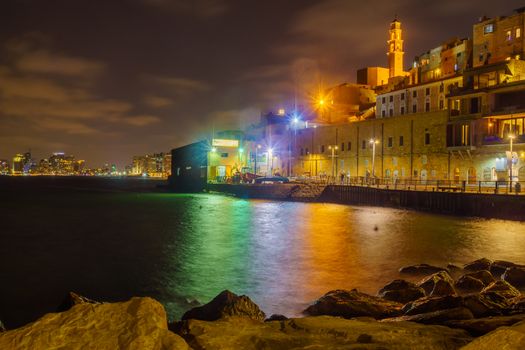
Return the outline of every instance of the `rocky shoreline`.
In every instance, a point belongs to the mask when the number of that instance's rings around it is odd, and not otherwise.
[[[268,317],[249,297],[237,295],[229,291],[223,291],[208,303],[187,311],[179,321],[168,324],[165,310],[159,302],[147,297],[116,303],[101,303],[71,293],[60,307],[61,312],[48,314],[36,321],[18,329],[4,330],[0,319],[0,349],[47,349],[56,348],[79,349],[91,348],[104,349],[419,349],[525,349],[525,297],[520,290],[525,289],[525,266],[502,260],[493,261],[483,258],[460,267],[450,264],[445,267],[422,264],[400,268],[400,275],[420,278],[417,283],[399,279],[392,281],[379,290],[375,297],[355,290],[333,290],[320,297],[303,311],[305,317],[293,318],[275,314]]]

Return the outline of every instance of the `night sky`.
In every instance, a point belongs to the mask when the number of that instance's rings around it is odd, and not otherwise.
[[[386,66],[386,42],[389,22],[397,15],[404,28],[405,50],[405,66],[409,66],[413,57],[434,47],[454,36],[471,37],[472,26],[483,14],[491,17],[510,14],[513,9],[523,6],[523,1],[395,0],[368,1],[336,0],[317,1],[307,0],[277,1],[219,0],[1,0],[0,8],[0,159],[11,159],[14,154],[31,150],[37,160],[59,150],[86,160],[88,166],[97,166],[107,162],[123,166],[130,163],[132,155],[164,151],[198,139],[210,133],[212,129],[239,128],[258,120],[261,112],[292,105],[296,95],[298,104],[304,104],[309,93],[332,84],[355,81],[355,70],[367,66]]]

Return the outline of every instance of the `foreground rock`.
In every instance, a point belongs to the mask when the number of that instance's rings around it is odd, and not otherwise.
[[[419,275],[428,275],[436,273],[442,271],[448,271],[444,268],[438,267],[426,264],[420,264],[416,265],[412,265],[403,267],[399,269],[399,272],[404,274]]]
[[[484,283],[480,280],[468,275],[463,275],[456,281],[454,286],[456,290],[457,290],[463,293],[472,293],[479,292],[485,287]]]
[[[378,296],[384,299],[392,301],[399,302],[404,304],[411,301],[418,299],[425,296],[425,292],[422,288],[417,286],[413,283],[402,280],[394,280],[385,286],[378,292]]]
[[[449,327],[463,329],[467,331],[474,336],[480,336],[490,332],[500,327],[513,325],[517,323],[525,320],[525,314],[519,314],[521,315],[503,316],[498,316],[465,320],[453,320],[443,323]]]
[[[480,295],[488,297],[494,301],[498,301],[515,298],[521,296],[521,292],[508,283],[504,281],[499,280],[492,283],[481,291]]]
[[[446,309],[432,312],[413,315],[408,315],[402,316],[395,318],[391,318],[382,320],[382,322],[391,322],[408,321],[420,323],[425,324],[443,324],[447,321],[452,320],[466,320],[473,319],[473,315],[470,310],[464,307],[458,307],[456,308]]]
[[[489,269],[493,276],[497,278],[500,278],[502,274],[506,271],[507,268],[512,267],[525,267],[525,266],[516,264],[512,262],[500,260],[495,260],[491,265]]]
[[[364,316],[372,317],[376,319],[399,316],[401,313],[402,304],[359,292],[355,289],[350,291],[344,290],[335,290],[327,293],[303,311],[307,315],[314,316],[325,315],[349,318]]]
[[[463,268],[465,271],[469,271],[473,272],[483,270],[489,270],[491,265],[492,265],[492,261],[488,259],[484,258],[482,258],[466,264],[465,264]]]
[[[133,298],[127,302],[100,304],[79,304],[74,306],[66,312],[48,314],[36,321],[19,329],[4,332],[0,334],[0,349],[34,350],[39,349],[106,349],[110,350],[119,349],[141,350],[154,349],[190,349],[184,340],[167,329],[167,322],[165,310],[161,304],[150,298]]]
[[[63,301],[56,310],[59,312],[67,311],[68,310],[74,306],[80,304],[101,304],[103,303],[88,298],[80,295],[73,292],[69,292]]]
[[[457,349],[466,344],[472,339],[466,331],[453,329],[441,326],[426,326],[408,322],[385,322],[354,320],[348,320],[334,317],[320,316],[261,323],[247,318],[234,317],[226,318],[213,322],[194,320],[184,321],[180,333],[194,349],[220,350],[224,349],[263,350],[308,349],[435,349]]]
[[[507,350],[514,349],[518,350],[525,349],[525,322],[521,322],[509,327],[501,327],[483,336],[476,339],[467,345],[461,348],[461,350]]]
[[[455,295],[456,293],[454,286],[454,281],[447,271],[441,271],[425,278],[418,283],[418,286],[424,289],[426,295],[431,296],[440,296]]]
[[[458,296],[446,296],[442,297],[424,297],[409,303],[403,306],[402,310],[405,315],[413,315],[426,313],[438,311],[463,306],[463,299]]]
[[[182,320],[193,319],[212,321],[229,316],[241,316],[251,318],[260,321],[264,321],[265,315],[255,303],[248,297],[243,295],[239,296],[227,290],[225,290],[215,297],[213,300],[206,304],[192,309],[188,311],[182,316]]]
[[[525,286],[525,268],[521,267],[510,267],[502,274],[501,279],[516,287],[521,287]]]

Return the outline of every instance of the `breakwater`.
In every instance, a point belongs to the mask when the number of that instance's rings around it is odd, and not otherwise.
[[[525,196],[519,195],[508,195],[486,194],[454,192],[420,191],[403,190],[381,189],[369,187],[338,185],[331,185],[326,187],[318,200],[326,202],[345,204],[378,206],[409,209],[462,216],[472,216],[488,218],[494,218],[525,221]]]

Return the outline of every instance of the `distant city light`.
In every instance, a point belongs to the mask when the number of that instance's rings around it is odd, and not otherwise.
[[[278,115],[283,116],[285,115],[285,110],[284,108],[280,108],[278,111]]]

